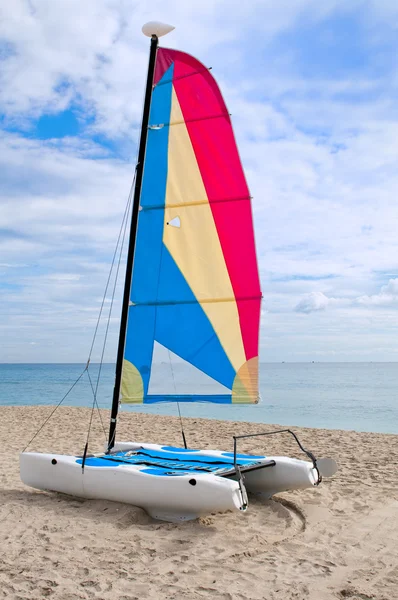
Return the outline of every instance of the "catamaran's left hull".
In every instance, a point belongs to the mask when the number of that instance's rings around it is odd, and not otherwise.
[[[100,499],[128,503],[143,508],[154,518],[174,522],[194,519],[202,515],[217,512],[244,510],[246,506],[246,499],[242,495],[239,484],[235,481],[208,474],[197,473],[175,477],[154,475],[142,472],[139,468],[125,464],[118,464],[110,462],[105,466],[97,467],[86,465],[83,472],[81,465],[81,457],[52,454],[22,453],[20,457],[20,472],[22,481],[27,485],[41,490],[54,491],[83,498]]]

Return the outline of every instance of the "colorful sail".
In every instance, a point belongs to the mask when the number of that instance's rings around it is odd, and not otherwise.
[[[160,48],[157,52],[138,224],[122,377],[121,401],[132,403],[150,403],[162,401],[236,403],[254,403],[258,401],[258,343],[261,296],[255,248],[250,196],[239,157],[229,115],[218,87],[209,70],[193,57],[178,51]],[[218,383],[225,393],[210,394],[196,393],[189,394],[151,393],[150,387],[155,342],[159,344]]]

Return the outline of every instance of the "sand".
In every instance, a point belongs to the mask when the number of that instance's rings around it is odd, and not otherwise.
[[[28,489],[19,481],[18,454],[49,413],[49,407],[1,407],[0,412],[1,465],[0,481],[0,598],[69,600],[94,598],[108,600],[175,599],[276,600],[305,599],[398,600],[398,436],[314,429],[293,428],[305,445],[319,456],[331,456],[339,462],[340,472],[316,489],[281,494],[268,501],[252,500],[248,512],[211,515],[186,524],[171,524],[154,521],[140,508],[111,502],[85,500]],[[81,408],[60,408],[30,449],[82,453],[90,411]],[[232,433],[247,433],[276,429],[272,426],[199,419],[184,419],[186,433],[190,447],[232,449]],[[122,413],[117,439],[180,445],[179,425],[176,418]],[[287,437],[249,440],[242,443],[241,450],[301,456]],[[104,436],[96,416],[91,435],[91,451],[100,451]],[[108,413],[104,410],[103,417],[107,424]]]

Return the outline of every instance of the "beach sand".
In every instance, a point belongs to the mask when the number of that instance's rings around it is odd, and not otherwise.
[[[18,454],[50,412],[51,407],[1,407],[0,412],[1,468],[0,475],[0,598],[69,600],[94,598],[118,600],[153,599],[298,600],[305,599],[398,600],[398,436],[315,429],[293,428],[305,446],[319,456],[330,456],[339,462],[339,472],[316,489],[281,494],[268,501],[251,500],[248,512],[210,515],[193,522],[173,525],[152,520],[142,509],[117,503],[86,500],[28,489],[19,480]],[[90,411],[82,408],[60,408],[29,449],[82,454]],[[192,447],[232,450],[232,435],[272,430],[277,426],[198,419],[184,419],[188,444]],[[117,439],[181,445],[179,423],[176,418],[127,413],[121,413]],[[274,438],[244,440],[239,449],[251,452],[285,454],[300,457],[300,451],[288,437],[278,436]],[[104,436],[96,414],[91,434],[90,451],[101,451]],[[102,411],[106,426],[110,414]]]

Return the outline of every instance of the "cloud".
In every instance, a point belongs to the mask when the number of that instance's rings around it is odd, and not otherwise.
[[[87,0],[83,3],[78,0],[62,0],[55,3],[51,0],[14,0],[12,10],[0,6],[0,37],[3,41],[3,59],[0,74],[0,105],[9,120],[29,128],[29,117],[58,112],[74,104],[92,116],[92,130],[100,131],[112,137],[129,134],[140,118],[143,86],[147,60],[147,39],[141,35],[141,24],[156,15],[157,19],[171,21],[177,26],[173,37],[176,45],[194,53],[199,52],[204,60],[216,54],[214,48],[238,46],[249,33],[253,36],[261,23],[261,33],[267,40],[294,22],[300,14],[315,6],[314,0],[300,0],[295,7],[285,0],[276,8],[268,2],[252,0],[250,13],[240,2],[211,0],[194,6],[177,0],[152,0],[149,7],[145,2],[136,2],[133,10],[129,0]],[[241,17],[247,22],[241,27]]]
[[[395,342],[391,322],[397,294],[391,286],[397,272],[396,208],[398,115],[396,100],[398,81],[395,59],[397,5],[389,0],[369,0],[366,12],[361,1],[337,2],[252,0],[250,7],[236,0],[212,0],[194,5],[176,0],[146,2],[125,0],[14,0],[11,9],[0,4],[0,171],[0,274],[2,342],[0,360],[84,360],[131,182],[141,115],[149,41],[140,34],[141,23],[155,18],[172,22],[177,28],[163,43],[192,53],[212,68],[233,116],[234,130],[252,194],[258,256],[264,300],[261,344],[264,360],[304,359],[313,353],[326,357],[387,357]],[[114,323],[108,360],[113,360],[118,328]],[[62,135],[51,124],[63,122]],[[28,352],[32,338],[38,344]],[[43,117],[49,124],[44,132]]]
[[[390,279],[387,285],[382,286],[380,292],[377,294],[369,296],[366,295],[359,297],[357,301],[360,305],[371,306],[389,306],[393,307],[394,305],[398,307],[398,278]]]
[[[309,314],[315,311],[325,310],[330,303],[330,299],[321,292],[312,292],[303,298],[302,298],[295,308],[295,311],[301,313]]]

